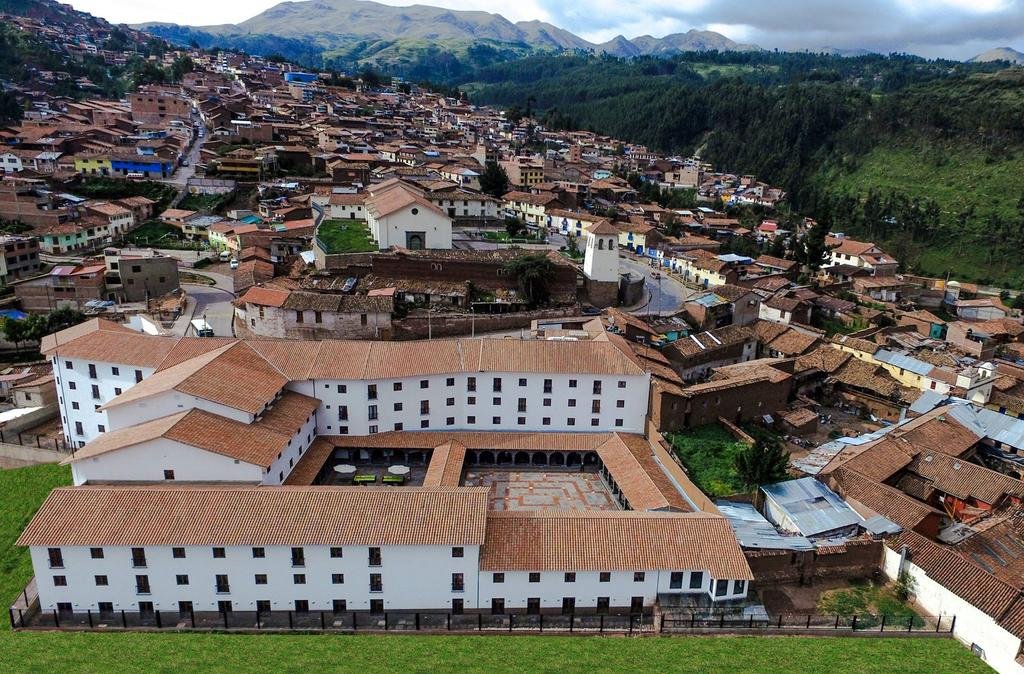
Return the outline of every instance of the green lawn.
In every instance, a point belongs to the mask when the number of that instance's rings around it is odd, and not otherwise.
[[[187,194],[178,205],[178,208],[187,210],[200,211],[214,211],[223,203],[231,198],[231,194]]]
[[[125,236],[129,242],[141,245],[157,245],[170,242],[167,240],[176,241],[181,240],[182,234],[181,230],[158,220],[148,220]]]
[[[667,434],[676,452],[686,467],[692,480],[706,493],[713,497],[730,495],[742,491],[743,487],[738,478],[735,468],[735,456],[745,447],[744,443],[736,441],[720,424],[710,424],[689,431]]]
[[[906,626],[912,615],[916,626],[923,626],[924,622],[912,608],[898,599],[891,588],[868,581],[853,583],[851,588],[835,590],[824,593],[818,603],[818,609],[822,614],[859,615],[858,624],[866,628],[879,625],[881,616],[887,616],[887,622]]]
[[[816,673],[830,671],[864,674],[893,672],[931,674],[946,672],[962,674],[991,671],[955,640],[865,638],[861,639],[782,637],[692,637],[637,639],[588,637],[426,636],[330,636],[292,635],[16,633],[0,633],[0,654],[19,671],[164,672],[180,671],[184,664],[194,671],[243,672],[247,671],[472,672],[757,672]]]
[[[13,632],[4,627],[0,629],[0,662],[4,671],[33,672],[177,672],[186,661],[192,670],[216,672],[276,671],[445,672],[583,672],[606,671],[662,672],[760,672],[815,673],[841,667],[841,671],[970,674],[990,671],[955,640],[806,638],[802,637],[682,637],[639,639],[588,637],[427,636],[399,635],[256,635],[199,633],[111,633]],[[0,471],[0,595],[8,605],[32,576],[27,551],[12,544],[51,488],[71,482],[68,467],[46,465]],[[719,432],[701,428],[700,435],[717,436]]]
[[[324,247],[327,254],[334,254],[376,251],[378,249],[371,236],[368,228],[363,221],[355,220],[341,220],[335,219],[323,221],[318,228],[317,234]]]
[[[13,545],[46,496],[54,487],[71,483],[71,474],[69,466],[41,465],[25,468],[0,470],[0,597],[5,608],[11,604],[32,576],[31,563],[27,550]],[[4,618],[2,630],[10,626]],[[0,644],[0,654],[5,650]]]

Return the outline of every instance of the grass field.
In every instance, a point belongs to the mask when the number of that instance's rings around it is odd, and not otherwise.
[[[157,220],[149,220],[127,234],[127,240],[138,245],[154,245],[158,246],[179,242],[182,235],[182,230]]]
[[[967,674],[991,671],[954,640],[913,639],[762,637],[692,637],[644,639],[586,637],[366,636],[175,634],[104,634],[0,633],[0,652],[7,663],[15,662],[17,671],[166,672],[179,671],[183,664],[196,671],[245,671],[474,672],[746,672],[816,673],[830,671],[864,674],[891,672],[933,674],[944,672]]]
[[[277,672],[340,671],[379,672],[574,672],[617,671],[646,672],[783,672],[798,674],[836,670],[869,674],[899,671],[903,674],[971,674],[991,671],[956,641],[924,639],[857,639],[785,637],[687,637],[638,639],[599,637],[257,635],[197,633],[111,633],[11,632],[5,618],[0,629],[0,670],[23,672],[178,672],[184,664],[193,670],[207,672],[273,671]],[[54,487],[70,482],[69,468],[50,465],[0,471],[0,594],[7,606],[32,576],[27,552],[12,545],[47,493]]]
[[[1024,269],[1020,265],[988,264],[983,246],[964,242],[957,246],[960,235],[955,217],[969,206],[974,205],[978,220],[984,222],[991,211],[1009,220],[1017,219],[1016,205],[1021,196],[1020,176],[1024,174],[1024,153],[990,161],[983,150],[967,145],[945,146],[919,141],[905,141],[878,146],[863,158],[853,171],[826,176],[823,181],[837,192],[865,196],[871,188],[884,192],[901,191],[913,197],[933,198],[942,210],[941,221],[951,229],[943,244],[917,251],[913,261],[916,272],[939,277],[949,272],[956,278],[1019,288],[1024,281]]]
[[[354,220],[339,220],[335,219],[322,222],[318,228],[317,235],[329,254],[353,253],[358,252],[369,252],[377,250],[377,246],[373,241],[365,222]]]
[[[70,468],[65,466],[44,465],[18,469],[0,470],[0,596],[6,609],[31,578],[31,564],[27,550],[14,546],[15,541],[47,495],[54,487],[71,483]],[[4,630],[8,627],[7,619],[3,620]],[[0,645],[0,654],[4,651]]]
[[[894,624],[906,625],[911,616],[914,616],[914,623],[919,626],[923,626],[924,622],[910,606],[899,600],[891,588],[874,584],[869,581],[854,582],[850,588],[833,590],[823,594],[818,604],[818,610],[823,614],[856,615],[860,616],[859,624],[866,628],[879,624],[881,618],[875,617],[884,615]]]
[[[744,444],[735,440],[723,427],[717,424],[710,424],[686,432],[667,434],[675,450],[689,472],[691,479],[706,493],[712,496],[723,496],[733,494],[743,490],[735,469],[735,456],[743,449]]]

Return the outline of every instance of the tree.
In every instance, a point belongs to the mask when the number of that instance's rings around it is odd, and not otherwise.
[[[0,90],[0,122],[12,122],[16,123],[22,120],[24,111],[13,92],[4,90]]]
[[[20,344],[27,340],[24,320],[16,320],[9,317],[3,317],[0,321],[0,331],[2,331],[5,339],[10,342],[14,343],[17,351],[20,351]]]
[[[745,448],[736,456],[735,465],[740,480],[747,488],[754,489],[764,484],[772,483],[786,478],[789,459],[788,455],[782,448],[778,441],[768,436],[763,436],[752,445]]]
[[[812,271],[818,270],[826,260],[830,249],[825,242],[829,227],[818,221],[805,235],[802,245],[798,247],[799,261]]]
[[[674,212],[669,212],[663,219],[661,223],[667,236],[672,237],[677,237],[681,234],[682,226],[678,218]]]
[[[506,231],[511,238],[519,236],[525,232],[526,228],[525,224],[517,217],[505,217],[505,227]]]
[[[495,161],[487,161],[485,167],[484,171],[480,178],[481,191],[495,197],[500,197],[508,191],[509,181],[507,174],[504,168]]]
[[[520,290],[530,306],[536,306],[547,300],[550,294],[550,283],[555,273],[554,262],[542,253],[532,253],[519,256],[505,265],[506,272],[516,276]]]
[[[193,60],[189,56],[185,55],[175,59],[171,66],[171,79],[176,82],[180,82],[183,76],[188,73],[193,72],[195,68]]]
[[[55,310],[49,313],[46,318],[46,331],[44,334],[51,334],[79,324],[86,320],[86,315],[80,311],[68,307],[64,307]]]

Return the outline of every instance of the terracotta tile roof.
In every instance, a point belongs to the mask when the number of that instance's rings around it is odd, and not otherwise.
[[[865,339],[853,337],[845,335],[833,337],[832,341],[834,344],[849,348],[854,350],[872,354],[876,353],[881,347],[878,343]]]
[[[929,517],[942,517],[943,513],[914,499],[895,488],[876,482],[850,469],[843,467],[832,472],[839,494],[846,500],[863,516],[863,512],[855,506],[859,504],[878,514],[883,515],[908,531],[913,530]]]
[[[338,447],[425,449],[437,447],[449,441],[455,441],[470,449],[513,450],[527,450],[595,451],[612,436],[608,433],[530,432],[526,433],[505,432],[440,431],[390,431],[362,437],[350,436],[322,436]]]
[[[127,327],[102,318],[93,318],[82,323],[41,338],[40,351],[47,354],[54,349],[97,331],[108,333],[114,332],[119,333],[140,334]]]
[[[281,307],[288,299],[290,292],[286,290],[256,286],[252,286],[238,299],[242,302],[271,307]]]
[[[997,618],[1004,615],[1017,599],[1019,594],[1018,588],[1003,582],[954,549],[936,543],[913,531],[905,531],[898,536],[886,540],[886,545],[897,553],[907,546],[909,560],[927,573],[930,578],[988,615]],[[1008,618],[1011,625],[1016,623],[1016,618]]]
[[[247,424],[194,408],[182,419],[163,434],[164,438],[268,469],[280,452],[287,446],[292,434],[287,435],[261,423]]]
[[[292,391],[286,390],[272,405],[270,409],[263,413],[255,425],[272,432],[280,433],[292,438],[316,411],[320,405],[320,401],[315,398]]]
[[[659,493],[659,497],[665,501],[668,508],[680,512],[691,512],[695,509],[680,492],[673,483],[673,477],[684,487],[691,484],[688,479],[680,480],[675,474],[671,479],[664,468],[663,459],[656,455],[655,443],[640,435],[615,433],[615,438],[624,445],[633,456],[641,468],[653,483]],[[674,462],[670,461],[671,467],[678,467]]]
[[[259,413],[281,390],[288,382],[287,378],[246,344],[240,343],[230,347],[215,358],[205,367],[196,372],[176,386],[175,390],[250,413]]]
[[[422,485],[426,487],[456,486],[460,484],[462,471],[467,448],[455,439],[433,449],[425,478]]]
[[[169,368],[189,360],[206,354],[236,342],[234,338],[210,337],[185,337],[178,340],[162,361],[157,369],[159,371]]]
[[[320,347],[311,363],[308,375],[310,379],[357,379],[361,377],[373,343],[366,341],[349,341],[327,340],[320,343]]]
[[[971,498],[990,505],[998,505],[1005,495],[1024,497],[1024,483],[1019,480],[968,461],[955,458],[942,453],[925,451],[916,456],[907,468],[920,476],[931,480],[937,490],[964,500]]]
[[[246,344],[290,380],[303,380],[309,378],[312,365],[321,348],[321,343],[314,341],[303,341],[263,340],[246,340]]]
[[[114,356],[117,363],[127,365],[156,369],[176,344],[176,338],[151,336],[126,329],[124,331],[103,329],[94,331],[55,347],[41,350],[48,356],[56,354],[63,358],[72,358],[100,362],[110,362]]]
[[[913,446],[915,452],[929,450],[953,456],[962,456],[977,445],[981,438],[968,428],[959,423],[952,415],[948,414],[946,407],[939,407],[891,431],[891,437]]]
[[[796,371],[801,372],[813,369],[819,370],[825,373],[829,373],[833,372],[843,365],[849,359],[853,357],[852,354],[840,351],[829,346],[821,345],[816,349],[807,354],[798,357],[796,361]]]
[[[884,482],[913,462],[913,453],[908,451],[902,444],[887,438],[883,438],[865,449],[845,463],[845,466],[876,482]]]
[[[120,429],[110,431],[103,433],[60,463],[66,464],[115,451],[153,440],[162,436],[191,412],[184,411],[179,413]]]
[[[631,510],[638,511],[665,509],[670,505],[667,499],[633,454],[621,439],[613,435],[610,439],[599,447],[597,451],[604,466],[628,503]]]
[[[811,334],[807,334],[791,328],[777,337],[768,344],[768,348],[787,356],[798,356],[805,353],[820,342],[819,337]]]
[[[715,579],[754,579],[727,520],[721,516],[690,513],[577,512],[493,512],[488,515],[486,539],[481,554],[480,568],[489,571],[540,571],[705,570]]]
[[[54,489],[17,541],[21,546],[288,545],[481,545],[485,540],[487,488],[424,488],[382,489],[355,487],[164,487],[160,486],[106,487],[85,486]]]

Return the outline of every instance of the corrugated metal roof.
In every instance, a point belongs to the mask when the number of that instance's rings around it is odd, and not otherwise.
[[[716,505],[723,516],[727,518],[742,548],[760,549],[810,550],[814,548],[813,543],[804,536],[794,535],[784,535],[750,504],[718,500]]]
[[[929,374],[935,366],[907,355],[895,352],[885,349],[880,349],[874,355],[877,360],[922,376]]]
[[[765,486],[761,488],[767,497],[794,522],[800,533],[806,536],[813,536],[862,523],[862,519],[846,502],[824,484],[810,477],[806,477]]]

